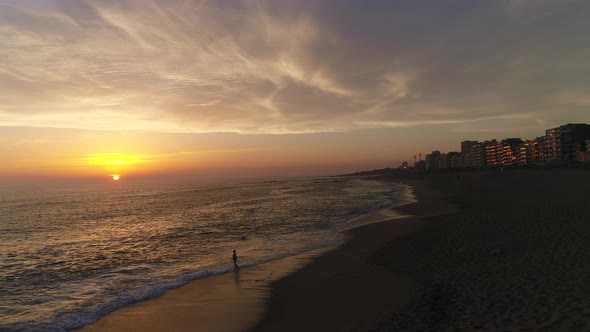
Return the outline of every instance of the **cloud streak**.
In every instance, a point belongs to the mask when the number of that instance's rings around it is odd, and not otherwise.
[[[582,120],[588,99],[578,93],[590,87],[589,45],[590,5],[582,1],[376,1],[369,4],[361,1],[146,1],[81,1],[13,2],[0,4],[0,125],[112,130],[140,130],[175,132],[303,133],[443,123],[465,123],[522,116],[552,122],[557,111],[572,120]]]

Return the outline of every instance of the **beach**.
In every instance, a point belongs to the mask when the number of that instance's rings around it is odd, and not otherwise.
[[[500,330],[539,331],[588,331],[590,287],[590,253],[587,249],[587,240],[590,235],[589,213],[590,203],[590,173],[580,169],[549,169],[545,170],[435,174],[424,176],[431,185],[452,197],[450,201],[460,209],[458,213],[428,219],[429,226],[422,232],[390,242],[373,256],[373,263],[409,276],[421,284],[421,296],[401,311],[392,313],[389,319],[373,326],[370,330],[389,331]]]
[[[378,180],[408,184],[419,201],[395,208],[395,217],[383,210],[373,214],[366,225],[346,230],[347,241],[339,246],[242,269],[238,279],[231,273],[194,281],[159,297],[122,308],[85,327],[82,331],[190,331],[378,331],[505,330],[585,330],[590,317],[588,308],[590,255],[586,247],[590,232],[588,221],[590,173],[580,170],[530,170],[499,173],[490,171],[429,174],[379,175]]]
[[[389,241],[396,240],[420,231],[426,226],[422,217],[451,213],[455,208],[443,200],[439,192],[431,188],[424,180],[405,178],[404,183],[411,185],[419,201],[394,208],[405,217],[388,219],[351,229],[350,240],[338,249],[324,254],[302,269],[272,284],[272,294],[266,315],[251,331],[352,331],[372,328],[375,322],[383,319],[393,312],[400,310],[420,294],[420,284],[408,276],[375,264],[371,260],[372,256]],[[379,178],[384,181],[399,182],[399,179]]]
[[[269,282],[300,265],[286,262],[304,260],[292,256],[306,256],[320,249],[340,244],[346,236],[341,230],[369,214],[392,204],[401,204],[411,199],[405,186],[376,181],[368,181],[359,176],[285,179],[274,181],[233,181],[208,185],[168,183],[124,183],[116,187],[97,185],[86,188],[45,186],[44,190],[10,189],[1,192],[0,215],[3,237],[0,245],[3,267],[0,272],[3,290],[0,294],[1,312],[0,331],[60,331],[77,329],[93,323],[110,313],[162,295],[194,280],[205,280],[202,291],[195,285],[194,295],[181,297],[166,302],[166,309],[172,302],[196,318],[202,330],[205,321],[230,323],[243,326],[236,317],[259,318],[251,312],[262,312]],[[239,274],[233,273],[232,253],[235,249],[241,269]],[[184,317],[182,310],[175,309],[171,314],[175,317]],[[241,316],[234,308],[247,307],[247,313]],[[152,306],[151,301],[136,307]],[[392,211],[385,218],[396,216]]]
[[[590,331],[590,33],[590,1],[570,0],[423,1],[301,0],[0,0],[0,332],[194,332]]]
[[[263,315],[266,301],[270,293],[269,283],[274,280],[278,280],[306,264],[314,257],[322,253],[321,249],[299,255],[242,269],[238,271],[196,280],[182,287],[170,290],[162,296],[123,307],[93,323],[79,330],[82,331],[196,331],[239,331],[256,323]]]
[[[183,331],[241,331],[249,329],[260,330],[298,330],[309,328],[310,321],[319,329],[341,328],[348,325],[369,324],[379,318],[386,318],[392,308],[398,308],[416,295],[414,281],[381,268],[375,268],[366,261],[369,255],[393,238],[419,230],[424,225],[411,215],[413,211],[409,208],[392,210],[388,208],[376,211],[350,225],[344,233],[347,240],[338,245],[312,251],[278,260],[244,268],[238,271],[195,280],[184,286],[168,291],[162,296],[123,307],[84,327],[80,331],[162,331],[166,330]],[[440,207],[437,199],[423,199],[420,203],[416,202],[405,206],[430,205],[423,211],[434,211]],[[425,196],[429,192],[422,181],[414,181],[414,191],[421,190]],[[311,304],[319,315],[311,320],[303,319]],[[379,287],[377,293],[366,292],[366,283]],[[322,305],[330,305],[334,308],[326,314],[319,311]],[[352,291],[362,302],[348,302]],[[312,303],[308,303],[310,294],[314,296]],[[385,220],[395,220],[392,224]],[[274,319],[278,313],[279,321]],[[287,298],[282,300],[281,294]]]

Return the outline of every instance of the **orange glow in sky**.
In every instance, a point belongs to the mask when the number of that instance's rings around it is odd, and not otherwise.
[[[590,22],[584,14],[590,10],[590,1],[506,1],[464,2],[460,11],[440,0],[419,7],[386,0],[367,7],[363,1],[298,1],[303,5],[293,5],[291,1],[96,1],[53,1],[0,1],[0,181],[44,177],[109,179],[115,174],[130,179],[153,176],[177,177],[308,175],[337,174],[376,168],[396,167],[430,151],[458,151],[462,140],[486,140],[513,137],[531,139],[560,124],[587,122],[590,108],[587,33]]]

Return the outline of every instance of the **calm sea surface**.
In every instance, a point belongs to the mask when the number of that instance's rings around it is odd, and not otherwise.
[[[0,331],[59,331],[86,325],[121,306],[159,295],[171,288],[177,287],[191,280],[229,271],[232,267],[231,256],[233,249],[237,249],[241,266],[247,266],[334,244],[343,239],[338,229],[372,210],[399,202],[407,189],[403,186],[350,178],[321,178],[280,181],[237,183],[211,186],[131,185],[121,183],[110,186],[98,186],[93,189],[22,189],[0,190]]]

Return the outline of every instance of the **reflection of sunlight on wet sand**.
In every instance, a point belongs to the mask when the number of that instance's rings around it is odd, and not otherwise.
[[[240,282],[240,270],[238,269],[236,270],[234,270],[234,281],[236,286],[239,286]]]
[[[160,297],[129,305],[103,317],[98,321],[83,328],[79,331],[211,331],[234,331],[245,330],[255,324],[264,315],[266,302],[270,295],[270,283],[280,279],[307,265],[315,257],[336,247],[313,250],[303,254],[244,268],[219,275],[193,281],[186,285],[179,288],[170,290]]]

